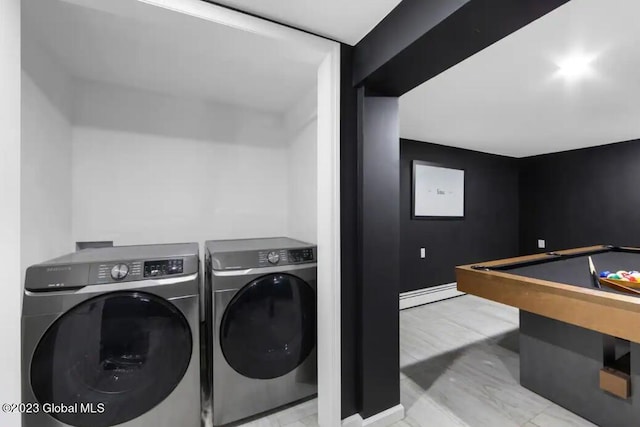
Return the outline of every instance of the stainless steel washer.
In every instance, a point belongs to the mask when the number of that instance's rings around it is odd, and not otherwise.
[[[236,421],[312,395],[317,392],[316,325],[316,285],[317,279],[316,246],[286,238],[206,241],[205,270],[205,294],[208,298],[206,312],[212,315],[209,324],[213,327],[208,334],[212,371],[213,424],[217,426]]]
[[[23,414],[22,427],[105,427],[117,425],[123,427],[199,427],[201,422],[200,357],[199,257],[197,244],[175,244],[87,249],[28,268],[26,273],[22,320],[22,400],[26,403],[37,403],[38,410]]]

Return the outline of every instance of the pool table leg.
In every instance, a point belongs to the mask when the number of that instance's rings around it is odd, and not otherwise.
[[[601,390],[599,386],[599,372],[606,360],[612,357],[612,337],[590,330],[520,310],[520,381],[521,385],[596,424],[605,427],[630,427],[640,425],[640,344],[630,342],[631,364],[631,398],[622,399]]]

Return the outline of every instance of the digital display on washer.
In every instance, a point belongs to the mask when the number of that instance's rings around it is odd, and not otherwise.
[[[288,252],[288,257],[290,262],[299,262],[314,261],[313,249],[311,247],[306,249],[290,250]]]
[[[168,259],[170,260],[146,261],[144,263],[144,277],[151,277],[168,275],[179,274],[183,273],[183,259]]]

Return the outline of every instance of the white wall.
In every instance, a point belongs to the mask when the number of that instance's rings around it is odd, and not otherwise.
[[[1,0],[0,5],[0,196],[0,257],[3,263],[3,274],[0,283],[0,340],[3,350],[0,354],[0,403],[8,403],[20,401],[20,302],[21,289],[20,276],[20,97],[21,74],[20,65],[20,0]],[[7,414],[0,411],[0,426],[19,426],[19,414]]]
[[[288,174],[287,153],[281,116],[227,106],[127,89],[93,82],[81,82],[76,85],[72,162],[73,188],[72,206],[73,240],[112,240],[117,244],[191,241],[285,235],[287,231],[288,200],[287,187]]]
[[[21,252],[22,280],[26,267],[68,253],[74,249],[71,232],[71,125],[68,118],[71,104],[71,90],[69,78],[59,64],[34,42],[23,36],[22,47],[22,108],[21,185]]]
[[[291,108],[285,115],[284,120],[288,135],[288,162],[289,166],[288,197],[288,236],[294,238],[308,242],[317,243],[317,91],[315,87],[310,92]]]

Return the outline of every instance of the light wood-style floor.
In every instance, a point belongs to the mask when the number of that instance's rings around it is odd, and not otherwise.
[[[594,427],[594,425],[524,388],[519,385],[518,324],[518,311],[510,307],[468,295],[401,311],[400,318],[401,403],[405,406],[406,417],[393,427],[462,427]],[[248,427],[317,427],[316,400],[314,399],[242,425]]]

